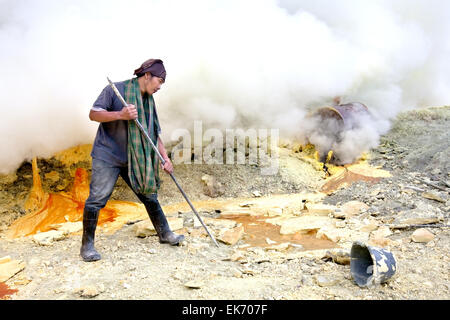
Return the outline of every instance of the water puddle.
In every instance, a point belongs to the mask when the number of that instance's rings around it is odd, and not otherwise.
[[[264,221],[269,217],[259,216],[228,216],[224,219],[230,219],[242,224],[244,227],[245,234],[243,238],[244,241],[251,246],[263,247],[263,248],[285,243],[290,243],[303,246],[303,250],[312,250],[338,248],[337,244],[329,240],[319,239],[316,238],[316,231],[313,231],[306,234],[299,232],[294,234],[284,235],[280,234],[280,226]]]

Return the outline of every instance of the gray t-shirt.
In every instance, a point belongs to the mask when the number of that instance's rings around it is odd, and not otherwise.
[[[127,166],[128,161],[127,156],[128,120],[118,120],[116,121],[106,122],[100,123],[93,145],[91,154],[92,158],[99,159],[109,163],[114,166]],[[123,105],[110,86],[109,85],[103,89],[103,90],[93,105],[92,110],[97,111],[119,111],[123,109]],[[124,82],[114,83],[121,95],[124,97],[125,87]],[[158,125],[157,129],[158,135],[162,132]],[[156,123],[160,123],[157,119],[156,108],[155,109]]]

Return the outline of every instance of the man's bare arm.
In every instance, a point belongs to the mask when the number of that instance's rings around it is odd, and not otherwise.
[[[163,158],[165,160],[169,159],[170,160],[168,156],[164,145],[160,137],[158,135],[158,150]]]
[[[173,173],[173,165],[170,159],[167,154],[166,150],[162,141],[160,137],[158,135],[158,150],[165,161],[165,163],[163,167],[164,170],[169,173]]]
[[[109,122],[119,120],[132,120],[137,118],[137,110],[135,106],[130,104],[128,107],[124,107],[121,111],[95,111],[91,109],[89,116],[90,120],[98,122]]]

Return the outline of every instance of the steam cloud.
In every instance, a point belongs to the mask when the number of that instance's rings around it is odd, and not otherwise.
[[[0,124],[0,174],[16,170],[22,162],[35,156],[47,157],[58,151],[78,144],[92,143],[98,123],[88,121],[88,113],[91,105],[107,82],[106,75],[115,81],[131,78],[134,69],[150,57],[161,58],[167,67],[167,82],[155,97],[165,142],[171,140],[171,132],[178,128],[191,129],[195,120],[202,120],[205,128],[280,128],[280,137],[304,139],[311,122],[305,115],[318,107],[331,104],[332,97],[342,96],[343,102],[359,101],[367,105],[374,119],[359,132],[351,132],[342,152],[351,158],[368,147],[376,146],[379,135],[389,130],[389,121],[402,110],[423,106],[448,104],[450,96],[450,21],[446,15],[450,10],[450,1],[444,0],[351,1],[318,0],[176,1],[165,0],[119,1],[48,1],[0,0],[0,86],[2,101]],[[367,138],[364,143],[357,139],[363,136]]]

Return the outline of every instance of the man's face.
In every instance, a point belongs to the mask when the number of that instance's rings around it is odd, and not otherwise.
[[[150,73],[146,73],[148,74],[145,74],[144,83],[145,89],[148,94],[151,95],[157,92],[161,87],[164,82],[165,81],[161,78],[155,76],[151,76]]]

